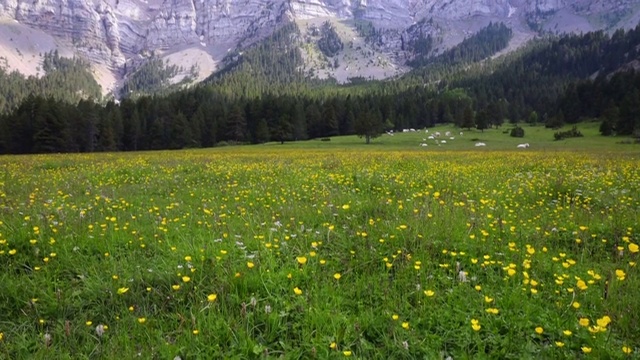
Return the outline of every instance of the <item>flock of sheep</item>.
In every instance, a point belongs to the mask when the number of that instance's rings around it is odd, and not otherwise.
[[[437,146],[440,146],[447,143],[448,139],[450,141],[456,140],[451,131],[446,131],[443,136],[442,132],[437,131],[427,136],[427,138],[423,138],[421,143],[418,145],[421,147],[425,147],[429,146],[427,142],[429,140],[433,140]],[[517,145],[517,149],[525,149],[530,147],[529,143],[523,143]],[[402,133],[418,132],[420,131],[415,129],[412,128],[408,129],[403,129]],[[474,147],[483,147],[488,146],[483,142],[476,142]],[[393,130],[385,132],[390,136],[394,136]],[[459,133],[460,138],[465,134],[461,131]],[[429,134],[429,130],[425,128],[425,134]]]

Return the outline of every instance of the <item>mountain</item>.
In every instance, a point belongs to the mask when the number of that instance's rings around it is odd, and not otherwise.
[[[415,44],[424,44],[424,39],[429,40],[429,46],[421,49],[429,54],[441,53],[492,22],[503,22],[513,30],[513,38],[508,49],[514,49],[537,34],[545,32],[583,32],[598,29],[632,28],[640,21],[640,6],[636,0],[437,0],[164,0],[0,0],[0,65],[27,75],[43,75],[41,64],[44,53],[57,49],[61,55],[83,57],[91,63],[94,75],[106,93],[122,85],[144,63],[152,59],[162,59],[172,71],[167,71],[173,83],[186,79],[199,80],[222,68],[225,57],[261,40],[287,23],[296,23],[300,29],[300,38],[294,40],[303,51],[306,73],[320,78],[330,76],[345,82],[349,77],[384,78],[408,71],[407,63],[419,52]],[[341,44],[340,49],[331,55],[321,51],[317,45],[322,35],[318,31],[328,21]]]

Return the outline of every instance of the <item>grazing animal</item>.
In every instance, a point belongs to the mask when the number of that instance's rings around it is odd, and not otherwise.
[[[462,131],[458,134],[461,136],[463,136],[463,132]]]
[[[435,139],[433,135],[431,135],[427,138],[430,140],[431,140]]]
[[[517,145],[517,148],[527,148],[529,147],[529,143],[525,143]]]
[[[451,132],[449,131],[448,130],[445,134],[445,136],[450,137],[451,136]]]
[[[441,136],[440,132],[435,132],[434,135],[436,137],[440,137]]]
[[[420,146],[422,147],[426,147],[429,145],[425,143],[421,143]]]
[[[478,142],[474,145],[477,147],[482,147],[486,146],[486,144],[482,142]]]
[[[448,142],[445,140],[441,140],[440,143],[445,144]]]
[[[455,137],[451,136],[450,139],[451,140],[455,140]]]

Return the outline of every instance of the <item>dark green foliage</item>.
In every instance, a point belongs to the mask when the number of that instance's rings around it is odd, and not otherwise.
[[[519,127],[512,128],[510,132],[510,136],[512,137],[516,137],[521,138],[525,136],[525,130],[521,127],[517,126]]]
[[[339,36],[336,31],[334,26],[327,20],[322,26],[320,30],[320,38],[318,41],[318,46],[320,50],[325,56],[330,57],[335,56],[338,52],[342,50],[344,46]]]
[[[488,26],[466,39],[460,44],[436,57],[429,57],[434,42],[430,35],[426,37],[422,35],[410,43],[410,45],[417,57],[407,63],[413,67],[441,65],[454,66],[452,65],[463,64],[480,61],[505,48],[512,37],[512,30],[503,23],[490,23]]]
[[[583,134],[578,130],[576,126],[573,126],[570,130],[564,131],[559,131],[555,133],[554,134],[554,139],[557,140],[561,140],[569,138],[583,137]]]
[[[101,99],[101,88],[93,77],[88,63],[78,58],[69,59],[62,57],[55,51],[43,55],[43,69],[46,73],[40,78],[32,76],[26,77],[16,71],[8,73],[0,66],[0,114],[14,109],[19,105],[30,95],[69,101],[76,104],[79,100],[88,98]]]
[[[154,56],[152,56],[131,74],[126,75],[125,81],[120,91],[121,97],[137,97],[141,95],[148,94],[167,93],[173,90],[180,85],[172,87],[169,81],[173,77],[184,71],[181,67],[174,65],[170,65],[161,59]],[[183,83],[190,82],[188,77]]]

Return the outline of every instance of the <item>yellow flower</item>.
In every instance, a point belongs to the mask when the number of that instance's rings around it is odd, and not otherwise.
[[[564,330],[563,333],[565,336],[568,336],[572,335],[572,331],[568,330]]]
[[[580,318],[579,320],[579,324],[584,327],[588,327],[590,323],[589,319],[587,318]]]
[[[425,290],[424,293],[427,297],[433,297],[435,294],[435,292],[431,290]]]
[[[625,354],[629,354],[633,351],[632,350],[631,348],[627,346],[624,346],[623,345],[622,350]]]
[[[588,287],[585,282],[586,281],[580,280],[578,280],[577,285],[577,287],[581,290],[586,290]]]
[[[125,293],[130,289],[126,287],[122,287],[117,290],[117,294],[121,295]]]
[[[197,329],[195,329],[192,331],[193,335],[198,335],[199,334],[199,330]]]
[[[16,249],[13,249],[8,252],[10,256],[11,255],[15,255],[17,252],[17,250]]]
[[[510,267],[507,271],[508,275],[510,276],[514,276],[516,274],[516,270],[515,270],[511,268]]]
[[[146,318],[142,317],[141,317],[137,319],[138,323],[143,324],[146,322]]]
[[[344,204],[342,207],[343,210],[347,210],[351,207],[347,204]]]
[[[486,309],[486,312],[492,314],[497,315],[499,313],[499,309],[495,308],[490,308]]]
[[[475,288],[476,291],[481,291],[482,289],[483,288],[479,285],[476,285]]]
[[[606,328],[607,326],[611,321],[610,317],[605,315],[605,316],[601,318],[596,321],[598,326],[602,328]]]
[[[294,293],[297,295],[302,295],[303,291],[300,288],[296,287],[294,289]]]
[[[192,261],[192,257],[190,256],[185,256],[184,260],[188,262],[191,262]]]
[[[617,269],[615,272],[617,278],[622,281],[623,280],[625,279],[626,275],[624,271],[620,269]]]
[[[182,279],[183,282],[187,283],[191,280],[189,276],[183,276]]]
[[[340,273],[336,273],[333,275],[334,279],[339,280],[341,278],[341,274]]]
[[[398,320],[399,316],[397,314],[393,314],[395,315],[392,315],[392,319],[394,320]]]
[[[640,251],[639,247],[638,245],[634,243],[630,243],[628,246],[630,252],[632,253],[636,253]]]
[[[296,258],[298,263],[302,265],[306,264],[307,260],[307,258],[303,256]]]
[[[560,341],[556,341],[555,343],[557,347],[564,347],[565,344],[564,343]]]
[[[88,322],[87,320],[85,324],[88,326],[91,326],[92,325],[92,321],[89,320]]]
[[[490,296],[486,296],[485,295],[484,300],[486,303],[490,303],[494,301],[494,299],[489,297]]]
[[[539,326],[535,328],[535,332],[538,334],[543,334],[544,330],[542,327]]]
[[[172,285],[172,289],[177,291],[178,290],[180,289],[180,285]]]
[[[253,268],[255,265],[253,262],[247,262],[246,264],[249,269]]]
[[[474,331],[479,331],[481,329],[481,325],[480,325],[478,320],[476,319],[471,319],[471,326]]]
[[[337,348],[337,344],[334,342],[332,342],[329,347],[333,350],[335,350]]]
[[[352,355],[352,352],[348,350],[344,350],[346,351],[343,351],[343,355],[346,357],[348,357]],[[347,204],[346,206],[348,206]]]
[[[583,352],[583,353],[587,354],[591,352],[592,350],[592,348],[586,346],[582,346],[584,347],[581,347],[581,349]]]
[[[572,304],[573,308],[577,309],[580,308],[580,303],[578,302],[573,302]]]
[[[409,326],[409,322],[403,322],[402,324],[402,328],[407,329],[409,329],[410,325]]]
[[[217,297],[217,294],[209,294],[207,297],[207,301],[209,302],[213,302],[216,301]]]

